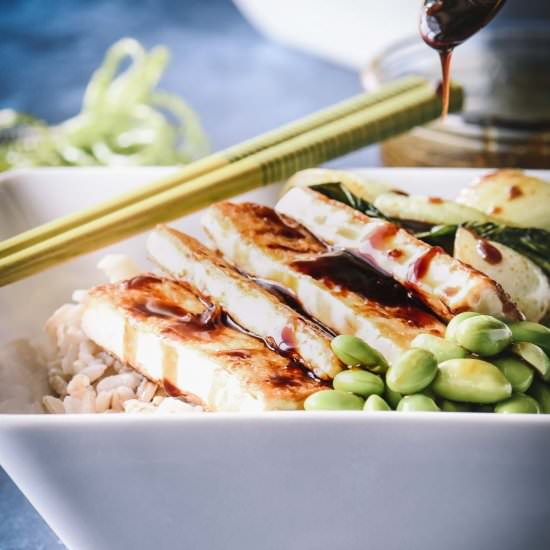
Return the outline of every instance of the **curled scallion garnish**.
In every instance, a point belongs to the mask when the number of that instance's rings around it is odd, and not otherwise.
[[[0,170],[29,166],[150,165],[166,165],[187,163],[208,153],[208,142],[197,115],[180,97],[155,90],[169,59],[168,49],[159,46],[147,51],[135,40],[126,37],[114,44],[108,51],[101,66],[93,74],[85,93],[80,114],[56,126],[49,126],[44,122],[31,116],[8,109],[0,110]],[[126,70],[120,71],[121,64],[127,60],[131,63]]]

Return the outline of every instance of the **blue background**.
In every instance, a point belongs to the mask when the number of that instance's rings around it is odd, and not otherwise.
[[[172,59],[161,85],[163,89],[183,95],[200,114],[215,150],[235,143],[359,92],[360,86],[357,74],[270,42],[259,35],[242,17],[229,0],[30,0],[26,1],[0,0],[0,108],[10,107],[36,115],[52,122],[58,122],[78,112],[84,89],[92,72],[100,63],[106,49],[120,37],[133,36],[149,47],[162,43],[171,49]],[[0,550],[46,550],[65,548],[0,468]],[[377,161],[376,150],[371,150],[354,155],[355,164],[371,164]]]

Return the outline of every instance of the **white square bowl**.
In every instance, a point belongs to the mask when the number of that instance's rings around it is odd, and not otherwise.
[[[202,414],[161,417],[118,415],[0,415],[0,463],[69,548],[76,550],[142,550],[171,548],[195,550],[389,550],[550,549],[550,416],[441,413],[284,413],[254,414]],[[45,169],[9,173],[0,178],[0,238],[128,189],[166,173],[170,169]],[[0,290],[0,345],[18,337],[35,336],[50,313],[69,298],[74,288],[85,288],[102,280],[94,267],[106,248]],[[412,192],[451,197],[481,171],[475,170],[409,169],[369,169],[368,174]],[[143,267],[147,266],[142,235],[107,249],[130,253]],[[273,205],[279,187],[273,185],[242,196]],[[196,215],[176,221],[175,226],[200,236]]]

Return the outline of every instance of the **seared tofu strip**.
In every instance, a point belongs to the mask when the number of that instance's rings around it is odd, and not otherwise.
[[[384,355],[390,363],[409,347],[411,341],[421,332],[442,335],[444,327],[436,318],[419,307],[408,295],[406,290],[389,278],[381,276],[347,254],[331,254],[326,247],[304,228],[288,218],[277,215],[273,209],[250,203],[233,204],[228,202],[211,206],[203,217],[203,227],[218,249],[232,262],[253,276],[283,285],[293,293],[304,310],[337,333],[356,335],[362,338]]]
[[[297,353],[303,361],[305,366],[313,371],[321,379],[332,379],[341,369],[341,364],[332,351],[330,345],[331,335],[309,320],[305,319],[273,294],[239,272],[217,254],[200,243],[195,239],[165,226],[159,226],[150,235],[147,245],[149,256],[172,277],[185,280],[222,307],[236,323],[284,352]]]
[[[302,224],[320,239],[331,246],[348,251],[377,269],[389,275],[412,291],[442,318],[449,319],[462,311],[474,311],[495,316],[507,320],[521,320],[522,315],[500,285],[477,270],[451,257],[441,248],[428,245],[394,224],[378,219],[373,219],[346,205],[330,199],[310,189],[294,188],[281,198],[275,209]]]
[[[207,302],[199,292],[187,284],[146,274],[118,283],[99,286],[92,289],[86,298],[82,326],[86,335],[104,349],[130,365],[154,382],[163,385],[171,395],[181,395],[189,401],[214,411],[255,411],[281,409],[302,409],[304,398],[323,387],[322,383],[314,379],[301,366],[271,350],[260,340],[227,325],[219,307]]]

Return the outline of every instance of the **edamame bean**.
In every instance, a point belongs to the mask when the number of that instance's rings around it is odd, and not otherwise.
[[[333,386],[335,390],[353,393],[365,397],[374,394],[381,395],[384,391],[385,386],[383,380],[377,375],[359,368],[351,368],[340,372],[333,378]]]
[[[385,391],[383,395],[384,398],[391,407],[392,409],[396,409],[398,404],[402,398],[404,396],[398,392],[393,391],[386,383],[386,386]]]
[[[391,366],[386,375],[386,383],[392,390],[404,394],[414,394],[426,388],[432,381],[437,373],[437,363],[432,353],[423,349],[411,349],[403,353],[395,363]]]
[[[491,361],[494,365],[498,367],[511,384],[513,391],[520,392],[526,392],[533,380],[534,374],[533,369],[520,359],[510,355],[505,355],[505,356],[493,358]]]
[[[538,414],[540,411],[540,407],[536,400],[529,396],[522,393],[514,393],[510,398],[497,404],[494,409],[494,413],[517,413]]]
[[[451,341],[451,342],[455,341],[456,331],[461,323],[465,320],[475,316],[480,315],[479,313],[475,312],[464,312],[455,316],[449,323],[446,328],[445,335],[445,339]]]
[[[431,386],[435,393],[440,397],[454,401],[484,404],[492,404],[510,397],[512,390],[511,384],[497,367],[485,361],[471,358],[448,360],[438,365],[438,372]]]
[[[550,414],[550,386],[542,381],[535,379],[530,387],[528,392],[539,404],[542,413]]]
[[[405,396],[401,399],[397,407],[397,410],[403,412],[436,412],[440,410],[434,401],[434,400],[427,396],[422,394],[413,394]]]
[[[364,405],[363,411],[391,411],[390,407],[383,398],[378,395],[374,394],[368,397]]]
[[[388,364],[383,356],[359,337],[347,335],[339,335],[334,338],[331,343],[332,350],[343,363],[349,366],[357,366],[361,365],[376,372],[384,372],[388,369]]]
[[[429,334],[420,334],[415,337],[411,343],[411,348],[416,348],[423,349],[432,353],[438,363],[451,359],[459,358],[463,358],[467,356],[467,351],[457,344],[441,337]]]
[[[518,355],[539,372],[543,379],[546,381],[550,381],[550,359],[540,346],[527,342],[518,342],[512,345],[512,351]]]
[[[503,322],[493,317],[486,315],[478,315],[462,321],[456,330],[455,338],[457,343],[468,350],[482,356],[492,356],[497,354],[504,350],[512,341],[512,333],[510,328]]]
[[[324,411],[347,410],[362,410],[364,403],[363,399],[353,394],[336,390],[322,390],[308,396],[304,403],[304,409],[307,411]]]
[[[536,345],[542,348],[546,353],[550,353],[550,328],[547,327],[538,323],[526,321],[519,321],[521,322],[510,323],[509,326],[512,332],[514,342],[528,342]]]
[[[444,399],[439,402],[440,409],[445,412],[471,412],[471,406],[464,403],[460,403]]]

